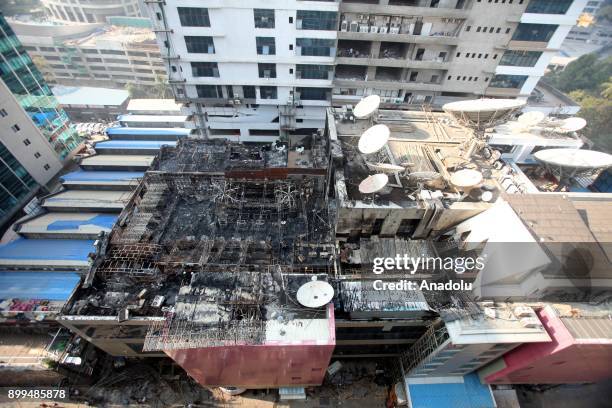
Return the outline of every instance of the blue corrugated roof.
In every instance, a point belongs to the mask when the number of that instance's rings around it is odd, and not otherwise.
[[[463,378],[463,382],[451,383],[417,384],[409,384],[409,391],[412,404],[412,408],[494,408],[496,406],[488,385],[480,383],[479,377],[475,372],[467,375]]]
[[[106,130],[107,135],[111,136],[112,135],[162,135],[185,136],[189,135],[191,131],[190,129],[178,128],[146,128],[124,127],[111,127]]]
[[[136,140],[110,140],[96,143],[95,146],[96,149],[146,149],[159,150],[163,145],[172,146],[172,147],[176,146],[176,141],[158,141]]]
[[[0,246],[0,259],[31,260],[63,260],[86,261],[89,253],[94,251],[93,240],[46,239],[30,239],[20,238],[16,240]]]
[[[23,299],[21,300],[33,299],[62,301],[67,300],[70,295],[81,279],[78,274],[69,272],[34,272],[30,271],[18,272],[8,272],[0,271],[0,299]]]
[[[88,225],[92,225],[99,226],[104,228],[111,229],[118,217],[118,215],[104,214],[100,214],[85,220],[66,220],[56,221],[47,225],[47,230],[51,231],[56,230],[78,230],[80,226]]]
[[[78,170],[61,176],[62,181],[126,181],[133,180],[137,178],[143,178],[144,172],[111,171],[88,171]]]

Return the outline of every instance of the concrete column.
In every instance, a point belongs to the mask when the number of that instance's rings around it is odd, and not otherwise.
[[[371,44],[370,55],[374,58],[378,58],[380,52],[381,42],[379,41],[373,41]]]
[[[376,67],[377,66],[368,66],[367,73],[367,78],[368,80],[372,80],[375,79]]]

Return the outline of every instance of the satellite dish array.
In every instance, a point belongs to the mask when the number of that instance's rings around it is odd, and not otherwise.
[[[363,194],[373,194],[378,192],[385,188],[389,182],[389,178],[388,174],[393,174],[405,171],[404,167],[388,163],[378,162],[371,162],[366,159],[366,165],[372,171],[378,172],[365,178],[359,185],[359,191]],[[357,146],[360,153],[366,156],[370,156],[379,152],[386,146],[390,136],[390,129],[385,124],[377,124],[368,128],[360,137]],[[359,102],[352,111],[356,119],[370,119],[374,117],[378,110],[380,103],[380,97],[377,95],[370,95]]]
[[[509,122],[508,125],[512,130],[512,131],[518,133],[530,131],[537,131],[546,133],[569,134],[583,129],[587,124],[585,119],[577,117],[572,117],[565,119],[547,118],[544,113],[536,111],[531,111],[525,113],[518,117],[517,121]]]

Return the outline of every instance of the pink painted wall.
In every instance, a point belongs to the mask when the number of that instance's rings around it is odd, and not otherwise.
[[[612,377],[612,342],[583,341],[574,339],[554,312],[547,307],[537,312],[553,342],[524,344],[507,353],[502,358],[506,367],[484,377],[485,382],[495,384],[548,384],[593,382]]]
[[[171,358],[202,386],[234,386],[246,388],[275,388],[283,386],[314,386],[322,383],[335,346],[335,327],[333,311],[333,305],[329,304],[328,309],[330,337],[322,345],[311,341],[298,344],[281,343],[258,345],[237,345],[218,347],[170,350],[164,352]]]

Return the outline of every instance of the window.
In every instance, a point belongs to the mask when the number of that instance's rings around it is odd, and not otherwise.
[[[532,51],[526,51],[508,50],[507,49],[500,60],[500,65],[509,66],[534,67],[542,54],[542,52]]]
[[[262,55],[275,55],[275,37],[256,37],[257,54]]]
[[[306,30],[337,30],[337,13],[329,11],[301,10],[297,10],[297,29]]]
[[[256,99],[256,91],[255,86],[242,86],[244,99],[245,98],[250,99]]]
[[[192,74],[195,77],[219,77],[218,63],[214,62],[191,62]]]
[[[26,139],[23,140],[24,145],[27,146],[31,144],[30,140],[26,138]]]
[[[187,27],[210,27],[210,21],[208,12],[208,8],[188,7],[177,7],[178,12],[180,21],[182,26]]]
[[[296,38],[296,44],[300,49],[300,56],[332,56],[332,49],[335,45],[334,40],[330,39],[322,39],[300,38]]]
[[[50,169],[50,165],[48,164],[46,164],[43,166],[44,170],[48,171]]]
[[[6,117],[8,114],[4,108],[1,108],[0,111],[0,117]]]
[[[529,41],[548,42],[558,27],[557,25],[539,24],[519,23],[519,24],[511,40],[524,41]]]
[[[518,89],[522,87],[526,80],[527,80],[528,76],[520,75],[495,75],[491,81],[490,84],[491,87],[504,88],[509,88]]]
[[[35,152],[34,155],[34,157],[38,159],[39,157],[40,159],[41,155],[39,152]]]
[[[276,64],[264,63],[259,63],[258,65],[259,77],[262,78],[276,78]]]
[[[98,50],[96,49],[81,49],[82,52],[86,54],[98,54]]]
[[[527,13],[552,14],[565,14],[568,10],[574,0],[530,0],[530,1],[525,11]]]
[[[260,86],[260,95],[261,99],[277,99],[277,88],[273,86]]]
[[[93,70],[101,71],[105,71],[107,69],[103,66],[90,66],[90,69]]]
[[[198,97],[203,98],[223,98],[222,86],[210,85],[196,85],[196,90]]]
[[[329,99],[331,89],[325,88],[310,88],[298,87],[296,91],[300,94],[299,98],[302,100],[315,100],[324,101]]]
[[[102,62],[102,59],[100,58],[86,58],[86,61],[89,62]]]
[[[188,53],[204,53],[211,54],[215,53],[213,38],[209,36],[185,36],[185,42]]]
[[[128,64],[130,63],[126,60],[113,58],[106,58],[105,61],[107,63],[124,64]]]
[[[418,72],[411,72],[410,74],[409,81],[411,82],[415,82],[417,80]]]
[[[329,74],[332,69],[332,66],[322,65],[302,65],[298,64],[296,67],[297,73],[297,77],[303,79],[329,79]]]
[[[274,9],[254,9],[254,22],[255,28],[264,28],[266,29],[271,28],[275,28],[275,22]]]
[[[20,131],[20,127],[16,124],[15,124],[11,126],[11,129],[15,132],[16,132]]]

